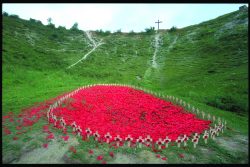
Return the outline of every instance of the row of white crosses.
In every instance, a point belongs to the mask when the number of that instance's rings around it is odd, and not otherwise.
[[[194,135],[192,141],[194,145],[194,147],[195,149],[197,144],[198,144],[200,136],[199,137],[198,133],[194,133],[196,134]]]
[[[142,144],[145,143],[149,147],[153,140],[148,134],[146,138],[141,137],[143,136],[138,136],[140,137],[136,139],[136,141],[138,144],[139,148],[142,148]],[[167,149],[168,145],[171,141],[172,140],[167,137],[165,139],[159,138],[156,142],[157,146],[158,144],[158,149],[161,149],[162,145],[166,144],[165,145]],[[184,146],[187,146],[187,141],[190,139],[186,136],[188,135],[185,135],[182,137],[179,136],[175,141],[176,142],[178,147],[180,147],[181,143],[184,143]],[[195,133],[191,141],[193,142],[193,145],[195,149],[199,141],[200,135],[197,134],[199,133]],[[214,139],[215,135],[217,134],[220,127],[221,126],[215,126],[215,129],[211,128],[210,129],[210,134],[212,139]],[[128,147],[130,147],[133,140],[133,139],[130,134],[126,138],[125,136],[125,140],[127,143]],[[106,140],[106,144],[107,142],[109,144],[112,137],[110,133],[108,131],[104,136]],[[120,142],[122,142],[122,139],[118,134],[114,139],[116,143],[117,146],[120,146]],[[204,139],[205,144],[207,144],[207,141],[209,137],[209,134],[206,129],[202,138]],[[82,132],[80,127],[78,126],[77,126],[75,122],[72,123],[73,131],[81,130],[78,132]],[[98,141],[100,137],[100,135],[97,130],[95,133],[93,133],[93,134],[95,141]],[[92,133],[92,131],[89,129],[91,128],[87,128],[85,132],[86,132],[88,139]],[[80,136],[81,134],[79,133],[78,135]]]
[[[61,116],[60,123],[63,128],[64,131],[66,128],[66,123],[64,119],[63,120],[63,116],[62,118]]]
[[[82,134],[82,130],[81,127],[77,125],[75,121],[72,123],[71,122],[72,129],[73,127],[73,132],[74,132],[79,136],[83,135]]]
[[[181,105],[185,106],[184,107],[188,106],[186,107],[191,110],[194,113],[201,114],[203,119],[205,119],[206,115],[207,114],[203,111],[201,111],[197,108],[195,109],[194,105],[192,108],[191,105],[188,103],[187,103],[184,101],[180,99],[179,98],[179,102],[177,97],[167,95],[166,97],[167,99],[175,101]],[[226,128],[226,125],[227,123],[225,119],[224,124],[222,122],[220,118],[218,116],[218,121],[219,125],[221,125],[223,126],[218,128],[220,129],[216,131],[222,131],[223,133],[223,128]],[[211,118],[214,123],[216,121],[216,117],[215,116],[211,116],[208,112],[207,117],[208,118],[206,119],[211,120]]]

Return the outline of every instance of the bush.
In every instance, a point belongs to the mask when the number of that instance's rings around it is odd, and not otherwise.
[[[15,18],[19,18],[19,16],[17,15],[9,15],[10,17]]]
[[[121,29],[119,29],[114,33],[117,34],[121,34]]]
[[[46,25],[51,28],[55,28],[55,24],[54,24],[50,23],[52,24]]]
[[[43,23],[39,20],[37,20],[30,18],[30,22],[32,23],[41,24]]]
[[[48,25],[47,26],[51,28],[55,28],[55,24],[52,23],[52,18],[48,18],[47,21],[48,21]]]
[[[173,32],[177,31],[177,27],[175,26],[174,26],[170,28],[169,32]]]
[[[108,30],[104,32],[102,29],[94,31],[99,35],[106,36],[111,34],[111,31]]]
[[[6,12],[1,13],[4,15],[2,16],[8,16],[10,15]]]
[[[78,23],[76,23],[78,22],[74,23],[72,27],[69,29],[72,31],[78,31],[79,30],[78,27]]]
[[[129,33],[129,35],[135,35],[135,33],[132,29]]]
[[[59,26],[58,29],[59,30],[63,31],[67,29],[63,26]]]
[[[218,96],[213,99],[206,99],[206,104],[210,106],[211,106],[224,110],[238,113],[245,112],[246,112],[244,108],[243,108],[240,103],[239,105],[238,102],[231,96],[227,96],[221,97],[223,96]]]
[[[146,28],[145,30],[146,34],[151,34],[155,33],[155,28],[153,27],[149,27],[151,28]]]
[[[107,30],[106,32],[105,30],[105,35],[110,35],[111,33],[111,31]]]

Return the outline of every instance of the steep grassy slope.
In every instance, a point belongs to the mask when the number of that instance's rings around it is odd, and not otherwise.
[[[66,68],[80,59],[93,48],[91,42],[83,31],[72,31],[61,28],[56,28],[12,17],[3,16],[2,82],[2,112],[4,116],[9,110],[17,114],[21,109],[49,99],[55,97],[59,94],[75,89],[82,85],[94,83],[125,83],[142,86],[165,95],[173,95],[186,101],[206,112],[226,119],[231,130],[224,134],[227,138],[233,136],[240,141],[248,132],[248,70],[248,11],[235,11],[212,20],[174,31],[163,30],[159,32],[160,37],[158,46],[155,46],[155,34],[140,33],[132,34],[122,33],[104,34],[92,31],[93,38],[97,41],[103,40],[104,44],[99,47],[82,62],[69,69]],[[216,142],[212,142],[209,146],[220,156],[219,160],[215,155],[209,160],[205,161],[207,154],[201,155],[191,148],[192,153],[204,160],[194,160],[190,162],[246,162],[246,152],[234,152],[230,154]],[[152,67],[153,55],[157,47],[155,63],[157,63],[157,68]],[[4,145],[5,149],[9,149],[10,145]],[[9,141],[9,138],[4,138],[4,141]],[[170,161],[177,162],[177,158]],[[169,152],[165,152],[169,157]]]

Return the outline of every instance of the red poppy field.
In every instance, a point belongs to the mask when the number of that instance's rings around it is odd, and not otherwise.
[[[95,84],[81,87],[75,90],[65,93],[47,101],[25,108],[17,115],[11,112],[6,115],[2,116],[3,131],[4,141],[12,141],[16,144],[20,143],[20,151],[22,151],[22,143],[28,146],[31,139],[30,135],[35,134],[40,134],[43,136],[39,139],[33,139],[38,143],[36,152],[39,148],[46,149],[48,154],[52,155],[55,148],[59,150],[62,148],[69,151],[66,153],[62,152],[60,156],[66,157],[66,161],[73,161],[74,158],[85,155],[86,159],[91,159],[89,162],[107,163],[120,162],[119,158],[124,156],[128,159],[127,154],[120,155],[125,152],[137,151],[139,155],[155,157],[154,161],[161,163],[174,160],[173,154],[180,159],[188,159],[188,153],[183,154],[183,150],[189,153],[189,149],[193,150],[200,141],[202,147],[208,146],[210,142],[216,142],[215,138],[226,129],[226,120],[222,121],[218,118],[218,127],[215,117],[198,110],[179,99],[169,96],[163,96],[149,91],[139,87],[114,84]],[[25,152],[24,155],[18,162],[30,162],[29,157],[32,156],[38,161],[37,157]],[[59,162],[52,158],[45,160],[48,156],[44,154],[43,162]],[[57,142],[62,142],[64,145],[55,147]],[[145,150],[152,149],[153,153]],[[7,157],[13,157],[10,153]],[[111,144],[107,146],[104,142]],[[208,119],[212,117],[212,120]]]
[[[143,91],[124,86],[110,86],[98,85],[96,86],[88,87],[80,90],[69,98],[65,100],[58,106],[51,110],[50,115],[50,122],[54,123],[55,120],[51,117],[51,114],[57,117],[56,125],[58,128],[62,128],[58,119],[63,118],[66,124],[71,126],[74,122],[81,130],[81,136],[87,136],[86,129],[90,130],[91,135],[98,133],[98,140],[106,141],[105,135],[110,132],[110,141],[113,141],[118,134],[123,141],[129,135],[134,139],[133,142],[141,136],[144,140],[149,134],[155,143],[160,138],[164,139],[167,135],[172,141],[177,139],[177,137],[185,135],[190,136],[195,133],[201,134],[205,130],[209,129],[210,121],[198,119],[195,114],[189,113],[183,108],[172,103],[154,96]]]

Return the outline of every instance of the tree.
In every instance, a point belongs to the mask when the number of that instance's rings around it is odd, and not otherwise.
[[[63,26],[58,26],[58,30],[59,30],[63,31],[67,29]]]
[[[146,28],[145,30],[146,34],[153,34],[155,32],[155,28],[153,27],[149,27],[151,28]]]
[[[30,22],[32,23],[41,24],[43,23],[39,20],[34,19],[30,18]]]
[[[117,34],[121,34],[121,29],[119,29],[114,33]]]
[[[178,27],[174,26],[170,28],[169,32],[174,32],[178,29],[176,28]]]
[[[49,25],[53,24],[52,23],[52,18],[51,17],[47,19]]]
[[[48,27],[50,27],[55,28],[55,24],[52,23],[52,18],[51,17],[47,19],[48,23]]]
[[[3,16],[8,16],[10,15],[6,12],[3,12]]]
[[[14,14],[8,16],[10,16],[10,17],[18,19],[16,18],[19,18],[19,16]]]
[[[135,33],[132,29],[129,33],[129,35],[135,35]]]
[[[71,30],[79,30],[78,27],[78,23],[76,21],[70,29]]]

